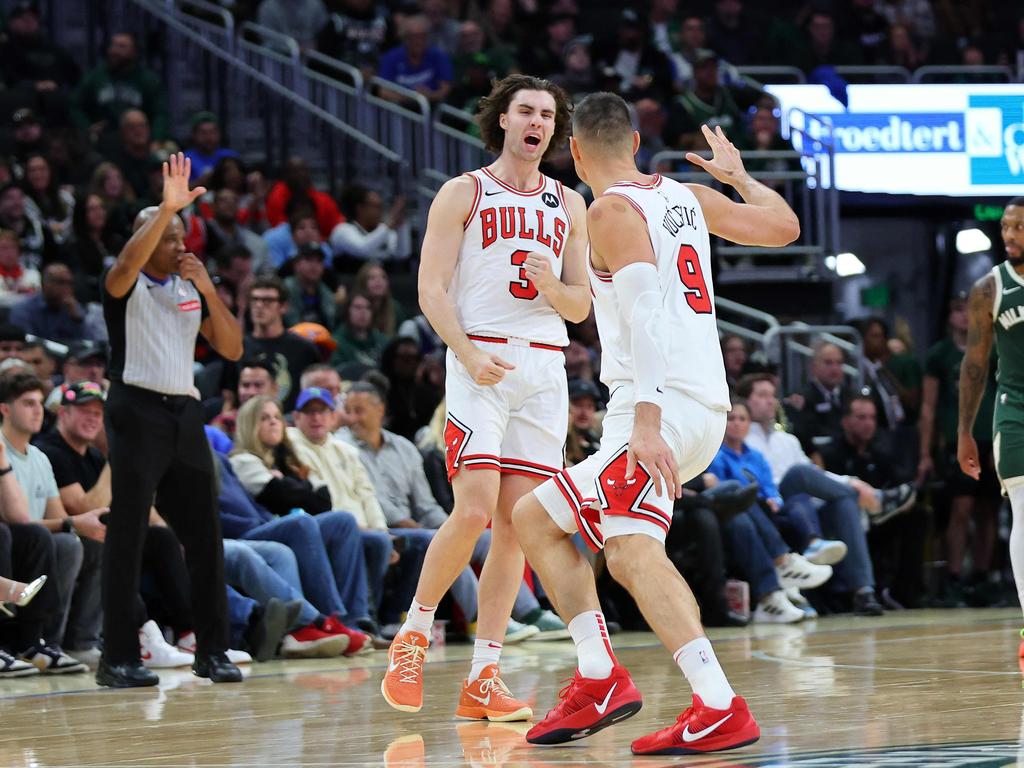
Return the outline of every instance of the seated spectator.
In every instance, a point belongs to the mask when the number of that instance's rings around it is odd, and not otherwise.
[[[235,449],[230,456],[231,467],[252,499],[278,517],[241,533],[243,538],[276,540],[293,548],[303,572],[303,590],[312,604],[329,617],[319,628],[331,634],[346,634],[349,638],[348,655],[371,649],[367,635],[343,625],[370,621],[366,565],[356,519],[349,512],[331,511],[330,491],[323,483],[315,486],[309,481],[310,470],[299,459],[285,430],[284,418],[279,404],[269,397],[259,396],[250,400],[239,410]]]
[[[798,554],[791,552],[761,504],[773,515],[781,512],[784,502],[771,478],[771,471],[763,455],[743,444],[750,430],[750,414],[744,401],[734,401],[728,419],[723,445],[706,472],[720,481],[736,481],[745,486],[754,481],[758,486],[758,503],[723,524],[723,530],[736,566],[750,583],[752,595],[757,605],[753,618],[754,622],[775,623],[790,623],[801,620],[806,615],[817,616],[800,593],[800,589],[818,587],[832,576],[830,565],[813,563]]]
[[[229,189],[235,192],[238,197],[237,221],[260,235],[267,227],[266,200],[269,189],[267,180],[260,170],[249,170],[238,157],[225,157],[216,163],[209,177],[207,194],[200,198],[198,206],[204,218],[208,220],[213,218],[212,201],[217,190]]]
[[[645,98],[637,101],[634,105],[638,129],[641,135],[641,143],[636,155],[638,166],[646,172],[652,173],[667,172],[671,170],[671,163],[663,160],[656,165],[653,164],[655,156],[659,153],[668,150],[663,138],[664,129],[667,122],[667,112],[662,103],[650,98]]]
[[[302,49],[313,49],[318,36],[328,22],[328,12],[322,0],[261,0],[258,12],[258,23],[281,34],[294,38]]]
[[[226,249],[244,248],[252,258],[250,272],[259,273],[268,268],[268,247],[266,241],[252,230],[238,222],[239,214],[239,195],[233,190],[226,187],[213,192],[212,218],[206,220],[206,251],[216,259],[219,253]]]
[[[110,38],[105,61],[84,76],[76,91],[74,116],[80,131],[89,135],[94,142],[102,135],[113,133],[124,111],[134,108],[141,109],[148,119],[155,139],[162,140],[167,137],[169,122],[163,87],[158,76],[140,63],[137,42],[132,33],[116,32]]]
[[[419,429],[428,423],[437,405],[444,395],[444,367],[439,355],[424,356],[420,354],[417,343],[412,339],[397,337],[389,342],[382,353],[380,371],[387,380],[388,429],[411,441]]]
[[[12,358],[20,358],[25,347],[26,339],[26,335],[24,329],[19,326],[9,323],[0,323],[0,363]]]
[[[125,181],[124,175],[116,165],[110,162],[105,161],[96,166],[90,179],[89,194],[98,196],[105,205],[109,225],[113,233],[126,241],[131,234],[133,218],[139,207],[134,191]]]
[[[402,44],[386,52],[380,59],[379,77],[421,94],[432,104],[442,103],[447,99],[452,85],[453,77],[451,60],[445,52],[429,45],[430,26],[428,20],[422,14],[406,18],[398,33]],[[380,97],[398,103],[405,101],[404,97],[393,91],[382,88]]]
[[[248,305],[253,331],[244,338],[244,351],[247,358],[263,352],[274,359],[278,364],[277,380],[280,388],[279,397],[286,411],[292,408],[298,393],[298,382],[302,372],[311,365],[320,362],[320,356],[315,346],[308,341],[286,330],[283,319],[288,309],[288,297],[282,282],[276,277],[256,278],[249,290]]]
[[[285,222],[288,217],[286,209],[293,196],[304,196],[311,200],[315,209],[315,216],[321,239],[327,240],[336,226],[344,220],[335,202],[329,194],[317,190],[313,185],[310,170],[305,160],[297,156],[289,158],[282,170],[281,179],[272,186],[267,196],[266,203],[267,220],[270,226],[275,227]]]
[[[100,301],[99,277],[105,269],[112,265],[125,242],[124,237],[118,233],[109,215],[103,198],[95,194],[87,193],[74,206],[72,222],[72,243],[75,253],[77,294],[83,302]]]
[[[337,10],[331,14],[325,27],[321,30],[316,48],[326,55],[357,67],[362,71],[365,79],[375,74],[380,56],[387,41],[392,37],[391,20],[386,6],[373,0],[342,0],[333,4]]]
[[[107,141],[103,153],[106,158],[118,166],[138,200],[159,203],[159,198],[154,199],[150,194],[150,184],[149,177],[153,168],[160,167],[160,160],[154,153],[149,121],[145,113],[139,109],[125,109],[118,122],[119,130],[118,134]]]
[[[749,355],[747,344],[743,338],[735,334],[729,333],[721,337],[722,354],[726,371],[727,382],[731,391],[734,391],[739,380],[744,374]]]
[[[58,254],[57,246],[50,231],[42,221],[28,215],[25,196],[20,186],[12,182],[0,186],[0,228],[14,232],[19,240],[21,254],[25,265],[38,270],[56,258]]]
[[[745,10],[742,0],[715,0],[712,14],[708,20],[706,33],[708,47],[738,66],[760,63],[763,59],[764,41],[764,30],[751,13]]]
[[[404,550],[397,568],[398,585],[392,597],[381,606],[380,622],[386,625],[398,622],[401,611],[405,611],[414,596],[424,556],[437,528],[447,519],[447,515],[433,497],[423,470],[423,461],[416,447],[409,441],[383,428],[385,405],[381,393],[372,383],[356,382],[347,394],[346,405],[353,423],[338,433],[339,437],[357,448],[375,490],[392,535],[404,541]],[[472,568],[467,566],[456,580],[450,591],[468,622],[474,622],[477,611],[478,583]]]
[[[15,578],[30,584],[43,577],[48,579],[29,604],[19,607],[13,621],[0,622],[0,679],[38,675],[42,669],[18,657],[19,651],[39,645],[44,635],[44,627],[48,618],[62,613],[56,581],[52,576],[56,571],[54,542],[50,533],[40,525],[0,522],[0,572],[7,578]],[[0,494],[9,506],[13,497],[18,497],[21,507],[25,504],[24,494],[12,473],[6,473],[6,480],[0,475]],[[0,509],[0,521],[10,515]],[[5,591],[3,595],[13,597],[14,593]],[[6,461],[6,454],[2,453],[0,459]]]
[[[804,494],[823,502],[820,508],[808,509],[806,513],[777,523],[791,527],[790,542],[813,561],[815,552],[810,546],[813,540],[840,540],[848,547],[847,556],[835,566],[832,589],[853,594],[853,612],[863,615],[881,615],[883,610],[875,594],[875,580],[860,512],[862,507],[880,523],[912,505],[917,495],[909,485],[886,491],[877,490],[856,477],[837,478],[826,473],[809,460],[796,437],[777,429],[776,414],[779,406],[774,379],[770,374],[749,374],[742,379],[737,389],[737,395],[747,401],[752,423],[745,445],[762,453],[770,465],[772,478],[785,502]]]
[[[193,115],[190,122],[191,132],[191,146],[184,154],[191,162],[191,172],[190,183],[195,184],[206,184],[217,163],[225,158],[238,156],[237,152],[221,145],[222,136],[218,119],[214,113],[207,111],[200,111]]]
[[[678,88],[693,87],[694,71],[699,51],[715,48],[708,43],[704,18],[698,14],[691,11],[682,13],[678,23],[677,33],[670,25],[667,43],[671,45],[668,49],[656,38],[656,42],[661,50],[669,57],[675,69],[675,80]],[[718,66],[719,83],[725,86],[735,85],[743,83],[743,78],[733,65],[720,55]]]
[[[865,385],[870,387],[877,408],[879,429],[895,429],[901,426],[912,426],[916,424],[921,398],[922,368],[911,354],[893,354],[889,346],[889,331],[887,323],[880,318],[869,318],[860,324],[863,343]]]
[[[353,292],[361,293],[370,299],[373,310],[373,327],[388,337],[393,336],[397,327],[409,316],[403,307],[391,294],[390,283],[387,273],[379,263],[369,261],[360,268],[355,277]]]
[[[289,332],[299,336],[312,343],[318,352],[321,362],[327,362],[337,348],[337,344],[330,332],[323,324],[305,321],[289,326]]]
[[[538,43],[522,51],[522,69],[538,77],[548,78],[563,70],[563,59],[567,45],[577,36],[577,15],[570,13],[549,13],[544,20],[542,29],[537,30],[540,38]]]
[[[761,100],[752,108],[753,112],[750,117],[748,130],[751,142],[751,149],[757,151],[791,151],[792,147],[781,135],[779,118],[781,113],[773,99]],[[745,165],[749,173],[800,171],[799,160],[786,158],[753,158]],[[789,183],[784,180],[765,179],[761,183],[783,193]]]
[[[852,394],[845,384],[844,359],[843,351],[835,344],[823,341],[815,344],[810,370],[810,377],[797,401],[800,413],[794,419],[795,430],[805,450],[812,453],[819,450],[838,437],[841,430],[840,423],[844,407]]]
[[[335,295],[322,281],[324,274],[324,254],[322,248],[314,243],[307,243],[300,247],[292,262],[292,275],[284,279],[284,287],[287,293],[287,311],[284,317],[284,324],[290,327],[301,322],[317,323],[329,329],[334,329],[336,325],[336,306]]]
[[[68,241],[71,235],[71,225],[75,201],[72,194],[59,186],[48,159],[43,154],[33,154],[28,156],[25,162],[25,179],[23,189],[25,196],[25,210],[27,216],[43,222],[50,232],[55,243],[59,246]]]
[[[674,92],[672,67],[668,58],[654,46],[646,21],[633,8],[625,8],[620,14],[613,39],[598,47],[599,54],[597,64],[598,68],[611,68],[618,78],[618,90],[624,98],[634,101],[643,98],[652,98],[661,102],[667,101]]]
[[[595,416],[602,401],[599,390],[592,382],[581,379],[573,379],[569,384],[569,425],[565,451],[566,465],[571,466],[579,463],[597,451],[600,445],[600,426]]]
[[[44,386],[44,393],[48,395],[54,385],[53,378],[56,372],[57,360],[44,341],[36,339],[30,342],[26,342],[21,353],[22,359],[31,367]]]
[[[334,408],[329,431],[333,434],[340,428],[349,424],[351,420],[344,406],[345,400],[345,395],[342,391],[342,378],[336,369],[327,363],[321,363],[309,367],[303,372],[300,382],[302,389],[313,387],[328,391],[334,403]]]
[[[793,64],[808,74],[822,67],[831,67],[843,65],[856,65],[862,62],[858,49],[846,40],[837,36],[834,15],[825,8],[820,8],[809,14],[805,29],[805,36],[800,49],[794,51]]]
[[[880,0],[876,5],[877,10],[888,22],[890,26],[903,25],[907,28],[915,43],[921,47],[922,53],[922,58],[927,58],[929,47],[936,35],[937,27],[934,11],[930,0]]]
[[[484,32],[480,24],[472,20],[466,20],[459,26],[457,47],[452,56],[454,82],[465,83],[470,68],[486,62],[486,66],[492,75],[492,79],[504,77],[513,68],[514,62],[508,55],[507,50],[502,48],[488,48]],[[459,104],[457,99],[451,98],[452,103]]]
[[[332,264],[332,255],[329,247],[322,242],[314,207],[310,200],[303,196],[295,196],[288,201],[288,220],[264,232],[263,236],[266,246],[267,254],[266,267],[270,270],[277,271],[286,265],[298,252],[301,247],[310,244],[320,247],[324,254],[326,264]]]
[[[884,39],[884,43],[878,55],[878,64],[903,67],[913,71],[924,63],[922,52],[914,42],[908,28],[902,24],[895,24],[887,28]]]
[[[64,49],[48,40],[42,31],[37,3],[23,1],[10,7],[6,21],[6,31],[8,38],[0,51],[0,73],[8,88],[25,88],[43,97],[70,89],[78,82],[81,72],[73,57]]]
[[[102,550],[105,528],[99,516],[108,509],[98,507],[69,517],[61,501],[50,462],[42,451],[28,442],[42,427],[43,402],[42,385],[33,374],[20,372],[8,375],[0,384],[0,413],[3,417],[1,432],[5,465],[11,467],[21,493],[15,494],[14,502],[2,507],[3,522],[17,524],[35,523],[49,529],[55,545],[55,569],[50,575],[55,580],[61,609],[58,613],[48,616],[42,639],[33,642],[33,647],[18,649],[20,656],[39,667],[41,671],[54,673],[84,671],[87,667],[59,650],[62,643],[71,648],[92,649],[98,644],[101,619],[100,586]]]
[[[40,288],[40,276],[38,270],[26,267],[21,261],[20,245],[17,235],[10,230],[0,229],[0,307],[7,309],[20,302],[28,295],[38,292]]]
[[[354,292],[350,295],[346,305],[342,322],[338,325],[333,337],[338,346],[331,358],[331,365],[341,366],[357,363],[370,368],[379,368],[382,353],[387,343],[387,337],[372,326],[373,316],[371,300],[365,294]]]
[[[400,324],[396,336],[412,338],[417,341],[420,351],[424,356],[444,352],[445,344],[422,313],[409,318]]]
[[[41,291],[24,299],[11,309],[10,320],[30,333],[55,341],[65,342],[81,340],[86,337],[85,312],[74,296],[74,280],[70,269],[62,263],[52,263],[42,272]]]
[[[30,154],[46,154],[49,147],[49,137],[39,116],[34,110],[28,107],[19,107],[11,117],[13,146],[10,159],[6,161],[7,169],[2,184],[14,180],[19,174],[24,175],[24,163]]]
[[[734,144],[741,148],[747,145],[744,125],[740,111],[728,89],[719,83],[719,72],[718,55],[713,51],[704,49],[695,53],[693,85],[672,101],[665,136],[666,143],[678,150],[705,151],[709,148],[700,128],[703,124],[713,128],[720,126]]]
[[[299,460],[309,467],[311,482],[325,484],[330,494],[332,507],[345,510],[354,516],[359,526],[366,561],[370,592],[374,601],[374,614],[378,613],[383,595],[384,579],[389,565],[398,558],[394,556],[386,520],[376,497],[374,488],[355,448],[333,437],[329,429],[334,425],[335,400],[329,391],[315,387],[302,390],[296,404],[294,419],[296,426],[288,428],[287,433],[295,449]],[[375,632],[374,626],[364,626],[368,631]]]
[[[68,345],[67,353],[62,362],[59,387],[51,387],[52,391],[47,390],[47,398],[45,402],[46,412],[44,419],[45,432],[54,424],[52,417],[58,410],[64,393],[70,385],[82,382],[97,382],[106,392],[111,384],[106,377],[108,350],[107,344],[103,342],[79,341]],[[94,440],[95,445],[105,454],[107,447],[105,431],[102,429]]]
[[[389,210],[387,218],[383,217],[383,202],[380,193],[354,183],[344,189],[341,196],[343,210],[348,220],[338,225],[330,235],[330,244],[335,254],[335,268],[340,271],[353,271],[369,261],[390,263],[407,258],[410,249],[409,229],[405,219],[406,198],[400,195],[395,197]]]
[[[888,608],[916,607],[924,590],[922,566],[924,560],[924,543],[929,521],[920,510],[914,509],[887,522],[873,527],[868,537],[882,603]],[[909,475],[900,475],[902,463],[877,440],[877,407],[872,397],[858,396],[846,403],[842,420],[842,437],[822,452],[825,469],[838,475],[856,476],[877,488],[890,489],[909,479]],[[990,559],[992,553],[984,553]]]
[[[961,472],[957,457],[960,371],[967,343],[968,325],[967,294],[961,292],[950,301],[947,336],[929,348],[926,358],[920,421],[920,455],[917,474],[918,483],[923,484],[930,475],[943,483],[941,493],[932,494],[938,513],[948,512],[948,521],[944,535],[946,564],[940,598],[947,606],[963,606],[972,589],[962,576],[972,527],[974,532],[973,566],[975,579],[980,581],[991,568],[1001,496],[1000,483],[995,469],[992,425],[996,396],[995,365],[990,365],[985,389],[972,432],[978,446],[981,472],[978,481]]]
[[[253,267],[253,253],[243,246],[229,246],[214,253],[216,276],[220,281],[218,288],[223,287],[229,298],[229,306],[234,308],[234,312],[241,322],[245,321],[248,308],[248,294],[252,283],[256,277]]]
[[[595,68],[591,52],[592,42],[591,36],[581,35],[572,38],[566,44],[562,52],[560,61],[561,65],[559,70],[551,74],[549,79],[564,89],[575,101],[596,90]],[[646,138],[646,134],[642,134],[642,138]]]
[[[259,353],[244,357],[237,364],[237,381],[234,388],[221,391],[220,412],[210,421],[211,425],[230,437],[234,437],[238,410],[245,402],[257,396],[267,396],[279,401],[281,371],[276,357],[265,353]],[[208,405],[217,406],[215,397]]]
[[[865,65],[877,65],[891,63],[885,59],[884,50],[889,32],[889,22],[878,10],[875,0],[852,0],[848,9],[842,26],[846,31],[847,36],[859,46]]]

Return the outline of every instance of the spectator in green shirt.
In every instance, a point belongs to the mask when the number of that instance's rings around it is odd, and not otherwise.
[[[384,334],[373,328],[373,312],[370,298],[362,293],[354,292],[349,299],[344,316],[344,321],[333,334],[338,346],[331,359],[331,364],[337,366],[353,363],[359,363],[368,367],[375,368],[379,366],[382,352],[388,340]]]
[[[706,124],[713,128],[720,125],[736,146],[742,148],[747,146],[746,130],[740,111],[728,89],[719,83],[719,69],[718,56],[713,51],[705,49],[697,52],[694,64],[694,78],[692,88],[687,89],[673,101],[665,134],[666,143],[680,150],[697,151],[707,150],[708,146],[701,132],[701,126]]]

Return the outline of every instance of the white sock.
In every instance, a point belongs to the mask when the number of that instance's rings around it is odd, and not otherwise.
[[[1024,606],[1024,485],[1020,485],[1008,490],[1011,507],[1012,520],[1009,541],[1009,548],[1011,564],[1018,593],[1022,606]]]
[[[582,677],[596,679],[607,679],[617,661],[611,647],[603,613],[599,611],[588,611],[578,615],[569,622],[568,629],[577,649],[579,671]]]
[[[485,667],[491,664],[498,664],[503,646],[500,642],[478,638],[475,642],[472,660],[472,665],[469,677],[470,682],[476,681],[482,673]]]
[[[400,634],[409,631],[414,631],[424,635],[429,640],[437,606],[430,607],[421,605],[414,599],[411,604],[405,621],[400,630]]]
[[[704,704],[714,709],[724,710],[729,708],[735,693],[731,687],[719,663],[709,640],[705,637],[699,637],[679,648],[672,656],[688,681],[694,693],[700,697]]]

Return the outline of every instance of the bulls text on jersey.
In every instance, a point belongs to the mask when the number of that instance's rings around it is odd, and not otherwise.
[[[486,208],[479,211],[482,244],[483,248],[487,248],[499,240],[518,238],[522,240],[534,240],[540,244],[551,249],[556,258],[560,257],[565,243],[567,231],[567,222],[556,214],[546,212],[538,208],[528,212],[524,206],[509,205]]]

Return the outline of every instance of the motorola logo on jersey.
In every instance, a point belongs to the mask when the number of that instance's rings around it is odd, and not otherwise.
[[[566,239],[567,225],[566,220],[557,215],[547,214],[541,209],[528,210],[521,206],[502,206],[494,208],[487,208],[480,211],[483,249],[489,247],[500,239],[505,240],[516,238],[523,240],[534,240],[541,245],[551,248],[556,259],[560,257]],[[555,195],[550,196],[556,200]]]
[[[560,204],[558,199],[556,195],[550,192],[545,192],[542,196],[542,200],[545,205],[550,208],[557,208]]]

